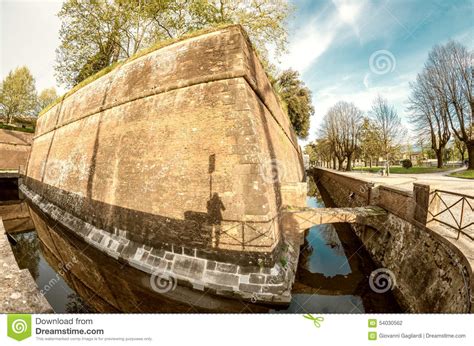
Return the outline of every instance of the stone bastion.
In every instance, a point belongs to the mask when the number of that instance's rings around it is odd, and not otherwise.
[[[32,203],[87,242],[116,258],[151,274],[161,273],[200,290],[210,290],[214,293],[272,302],[289,302],[299,249],[284,236],[279,210],[288,205],[305,206],[306,189],[302,156],[288,117],[282,109],[262,66],[241,26],[230,26],[166,46],[124,64],[66,97],[39,118],[21,190]]]

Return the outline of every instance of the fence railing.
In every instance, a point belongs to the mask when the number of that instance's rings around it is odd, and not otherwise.
[[[430,193],[430,199],[429,203],[427,224],[431,224],[438,223],[456,231],[458,240],[461,234],[467,236],[470,240],[474,240],[474,196],[467,195],[449,191],[440,190],[436,189]]]

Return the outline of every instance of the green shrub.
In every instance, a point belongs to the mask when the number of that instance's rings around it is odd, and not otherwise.
[[[401,161],[402,165],[405,169],[408,169],[413,167],[412,163],[410,159],[405,159]]]

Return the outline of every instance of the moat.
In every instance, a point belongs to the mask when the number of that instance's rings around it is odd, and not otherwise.
[[[400,308],[390,291],[380,294],[371,290],[369,286],[369,275],[376,267],[349,225],[341,224],[315,226],[306,231],[304,244],[302,246],[295,283],[292,290],[292,299],[289,306],[276,307],[213,296],[184,286],[178,285],[171,295],[162,295],[154,291],[150,284],[149,275],[116,260],[95,249],[74,236],[32,206],[29,206],[36,230],[14,234],[12,248],[20,268],[28,268],[38,286],[56,313],[77,312],[279,312],[302,313],[334,313],[401,312]],[[318,194],[307,198],[308,206],[316,208],[324,207],[322,197]]]

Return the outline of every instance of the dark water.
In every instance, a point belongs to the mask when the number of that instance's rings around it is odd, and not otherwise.
[[[371,272],[377,268],[359,239],[348,224],[336,224],[315,226],[306,231],[305,242],[301,250],[296,280],[292,293],[293,298],[287,312],[303,313],[315,311],[325,313],[365,313],[400,312],[401,310],[390,291],[382,294],[371,291],[369,284],[369,277]],[[316,208],[325,207],[319,192],[316,197],[308,197],[306,205]]]
[[[15,256],[21,268],[28,268],[55,312],[233,312],[270,312],[323,313],[399,312],[400,309],[390,292],[378,294],[370,290],[368,278],[372,270],[376,268],[359,240],[348,225],[320,225],[307,230],[305,243],[302,247],[296,281],[293,288],[293,299],[288,307],[279,309],[231,299],[220,298],[184,287],[178,286],[171,294],[161,295],[151,289],[149,275],[128,266],[87,245],[30,205],[29,209],[35,226],[35,231],[13,235],[17,244],[12,246]],[[320,197],[308,197],[308,207],[324,207]]]
[[[61,275],[62,273],[61,268],[53,268],[44,257],[42,245],[37,236],[36,230],[13,235],[13,237],[17,243],[12,247],[15,257],[19,265],[20,269],[28,268],[41,291],[46,298],[53,309],[57,313],[70,313],[89,312],[93,310],[88,306],[66,282]]]

